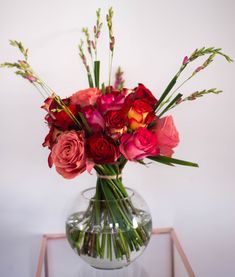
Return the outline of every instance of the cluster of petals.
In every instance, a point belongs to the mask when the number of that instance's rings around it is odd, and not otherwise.
[[[111,87],[107,87],[104,95],[101,90],[95,88],[91,88],[76,92],[70,97],[62,100],[72,114],[81,124],[82,130],[77,127],[71,117],[58,105],[53,96],[47,99],[42,107],[47,111],[46,120],[50,129],[42,146],[46,146],[51,150],[48,161],[50,166],[54,165],[58,173],[68,179],[76,177],[87,169],[89,171],[96,164],[111,164],[117,162],[120,156],[130,161],[137,161],[149,156],[165,155],[170,157],[173,153],[173,148],[176,147],[179,141],[179,136],[171,116],[161,118],[157,118],[154,112],[157,100],[150,91],[143,84],[139,84],[135,89],[131,90],[125,89],[118,91]]]

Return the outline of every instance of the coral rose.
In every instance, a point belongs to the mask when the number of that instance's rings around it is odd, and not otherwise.
[[[85,144],[84,131],[75,132],[77,131],[69,131],[65,132],[58,136],[56,145],[54,143],[50,157],[51,161],[55,166],[58,173],[62,175],[64,178],[71,179],[77,176],[83,172],[86,168],[86,159],[84,143]]]
[[[81,106],[82,107],[89,105],[93,105],[95,104],[98,97],[102,95],[102,91],[96,88],[87,88],[89,89],[82,90],[75,93],[70,97],[71,101],[72,104]]]
[[[159,150],[157,146],[157,139],[155,134],[154,134],[149,130],[145,128],[139,128],[132,134],[125,134],[121,137],[119,149],[122,154],[126,159],[131,161],[140,160],[146,157],[147,156],[155,156],[159,154]]]
[[[173,148],[177,146],[179,142],[179,135],[174,123],[172,116],[168,116],[158,119],[156,124],[152,131],[156,134],[157,139],[160,150],[160,154],[166,156],[171,157],[174,152],[172,149]]]

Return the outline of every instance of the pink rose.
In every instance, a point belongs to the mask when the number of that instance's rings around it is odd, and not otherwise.
[[[86,170],[86,158],[84,145],[85,143],[84,132],[80,131],[69,131],[65,132],[58,136],[56,145],[54,143],[50,157],[52,163],[55,165],[57,172],[67,179],[71,179],[77,176],[81,173]]]
[[[82,107],[89,105],[94,105],[98,97],[102,95],[102,91],[96,88],[90,88],[88,89],[82,90],[75,93],[70,97],[71,101],[72,104],[79,105]]]
[[[99,112],[99,111],[94,108],[94,107],[90,105],[85,107],[81,110],[89,126],[92,130],[94,132],[98,132],[104,130],[105,123],[103,118]]]
[[[139,128],[132,134],[125,134],[121,137],[119,149],[123,156],[127,159],[131,161],[137,160],[141,160],[147,156],[155,156],[159,154],[159,149],[157,146],[157,139],[155,134],[154,134],[149,130],[145,128]]]
[[[119,92],[118,93],[114,92],[112,92],[104,95],[103,95],[97,99],[97,106],[101,113],[104,114],[108,111],[113,110],[120,110],[123,106],[125,98],[125,95]]]
[[[172,116],[167,116],[157,120],[157,123],[153,130],[153,131],[156,135],[158,143],[160,150],[160,154],[170,157],[171,157],[174,152],[172,149],[173,148],[177,146],[179,142],[179,135],[177,130],[174,124]]]

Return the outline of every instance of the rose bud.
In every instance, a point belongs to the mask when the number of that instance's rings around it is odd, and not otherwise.
[[[92,159],[96,164],[106,164],[115,162],[119,156],[119,152],[116,146],[114,141],[110,138],[100,135],[96,134],[92,136],[87,140],[87,152]]]
[[[179,142],[179,135],[174,123],[172,116],[167,116],[157,120],[155,125],[152,130],[155,134],[158,142],[158,145],[160,149],[160,154],[166,156],[171,157],[174,152],[172,149],[173,148],[177,146]]]
[[[125,134],[121,137],[119,149],[121,153],[127,160],[134,161],[140,160],[148,156],[155,156],[159,154],[159,149],[157,145],[157,139],[155,134],[154,134],[149,130],[145,128],[138,128],[134,133],[130,134]]]

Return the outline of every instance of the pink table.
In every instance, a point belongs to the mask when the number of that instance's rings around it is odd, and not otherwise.
[[[127,267],[122,269],[109,271],[95,269],[89,266],[78,257],[73,251],[68,244],[64,234],[45,234],[42,238],[37,270],[35,277],[115,277],[196,277],[179,241],[173,228],[161,228],[159,229],[154,229],[149,245],[142,255],[137,260]]]

